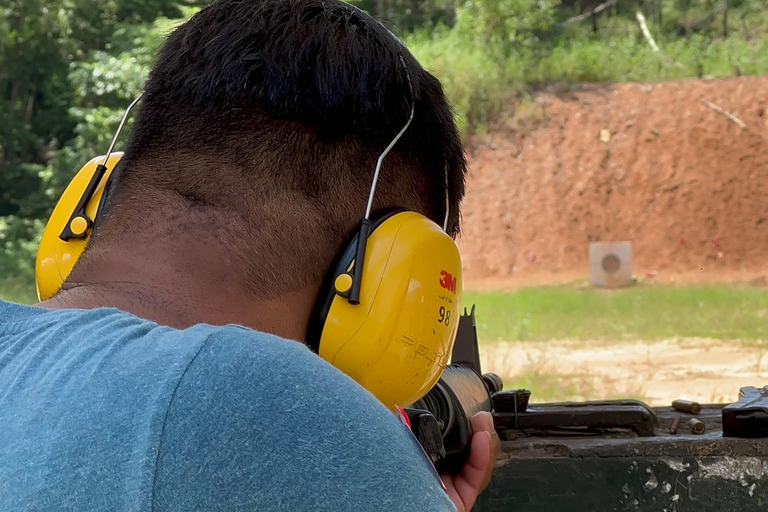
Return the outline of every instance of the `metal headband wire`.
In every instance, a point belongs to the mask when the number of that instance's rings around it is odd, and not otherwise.
[[[144,92],[141,92],[131,103],[127,108],[119,125],[115,133],[111,143],[102,163],[105,167],[113,151],[117,141],[123,129],[129,115],[132,110],[142,97]]]
[[[448,184],[448,164],[446,163],[444,167],[445,173],[445,198],[446,202],[445,207],[445,216],[443,226],[443,230],[447,233],[448,221],[449,223],[450,205],[450,198]]]
[[[370,190],[364,218],[370,221],[377,184],[384,159],[408,129],[414,117],[415,109],[415,101],[413,88],[410,75],[402,55],[398,55],[400,61],[405,71],[405,74],[409,89],[411,100],[411,108],[409,117],[406,123],[378,158]],[[443,230],[447,232],[450,213],[450,197],[448,183],[448,167],[446,163],[445,168],[445,180],[444,184],[445,188],[445,215],[443,225]]]
[[[409,117],[404,127],[399,132],[382,153],[378,159],[372,182],[365,214],[365,219],[370,220],[371,213],[377,184],[382,164],[384,159],[406,131],[410,125],[413,119],[415,110],[415,102],[412,84],[409,73],[402,55],[398,55],[399,58],[405,70],[406,77],[409,88],[411,99],[411,108]]]

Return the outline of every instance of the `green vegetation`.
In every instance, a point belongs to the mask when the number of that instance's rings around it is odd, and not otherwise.
[[[538,370],[532,370],[515,376],[503,378],[504,388],[509,390],[518,389],[527,389],[535,392],[534,401],[538,403],[545,402],[581,400],[596,393],[590,376],[581,375],[555,374],[543,373]]]
[[[37,298],[34,285],[30,283],[28,279],[16,279],[8,277],[0,280],[0,299],[23,304],[32,304],[37,302]]]
[[[624,383],[617,387],[615,383],[607,383],[599,376],[588,373],[547,373],[534,368],[512,376],[503,376],[504,389],[510,390],[519,389],[527,389],[532,391],[532,403],[542,403],[566,401],[632,399],[644,401],[649,401],[643,390],[643,377],[639,375],[633,375]],[[713,397],[709,402],[717,402],[717,397]],[[659,405],[668,405],[662,401]]]
[[[19,297],[24,300],[34,297],[33,274],[34,257],[40,234],[58,196],[79,167],[106,150],[125,107],[141,90],[156,51],[165,35],[177,24],[193,13],[204,0],[25,0],[5,3],[0,7],[0,175],[0,284],[6,297]]]
[[[604,0],[350,0],[376,16],[400,35],[418,58],[442,80],[465,133],[486,129],[490,121],[508,110],[509,102],[554,82],[564,84],[586,81],[611,82],[630,80],[648,81],[692,77],[768,73],[767,0]],[[4,3],[0,8],[0,237],[0,282],[14,282],[13,288],[32,288],[34,252],[43,226],[55,202],[75,171],[91,158],[104,152],[126,105],[140,93],[158,47],[167,33],[211,0],[28,0]],[[655,52],[641,31],[637,15],[641,12],[661,52]]]
[[[464,25],[462,16],[451,29],[444,26],[418,30],[404,37],[407,45],[423,64],[440,78],[455,109],[462,127],[467,131],[484,130],[489,122],[517,97],[553,83],[564,85],[580,82],[658,81],[700,77],[768,74],[768,39],[763,32],[763,25],[768,23],[768,10],[752,9],[748,1],[738,4],[744,9],[731,23],[741,25],[740,30],[730,31],[724,36],[721,26],[716,26],[716,17],[703,14],[710,2],[694,2],[687,11],[674,10],[671,1],[664,4],[678,20],[669,20],[660,26],[649,19],[647,25],[661,51],[656,53],[641,33],[635,13],[643,11],[632,2],[621,3],[622,8],[603,21],[606,27],[595,32],[582,22],[567,24],[555,21],[567,17],[567,11],[560,7],[544,29],[520,34],[506,41],[479,36],[471,18]],[[696,25],[700,30],[685,33],[683,19],[696,19],[701,13],[707,24]]]
[[[466,293],[463,302],[467,307],[475,303],[479,339],[483,342],[529,340],[573,339],[588,340],[649,340],[680,337],[699,337],[760,343],[768,341],[768,293],[765,289],[718,286],[700,286],[678,287],[639,285],[628,289],[609,291],[588,288],[578,289],[571,286],[524,289],[516,292]]]

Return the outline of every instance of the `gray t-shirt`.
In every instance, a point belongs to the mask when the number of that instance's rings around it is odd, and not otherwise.
[[[406,427],[368,392],[300,344],[236,326],[216,327],[201,324],[184,330],[166,328],[114,309],[52,311],[0,301],[0,511],[15,511],[309,511],[455,511],[431,465]]]

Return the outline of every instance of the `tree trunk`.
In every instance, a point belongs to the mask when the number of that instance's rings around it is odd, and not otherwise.
[[[32,117],[35,97],[35,92],[33,88],[29,93],[24,120],[24,124],[27,129],[29,129]]]
[[[9,106],[7,132],[10,133],[14,118],[14,113],[16,109],[16,104],[20,87],[19,86],[19,82],[16,80],[14,80],[12,85],[11,92],[11,100]]]
[[[447,25],[452,26],[454,22],[454,17],[455,11],[453,3],[453,0],[447,0],[445,3],[445,20]]]
[[[750,40],[750,36],[749,31],[746,20],[746,16],[743,12],[741,18],[742,26],[744,34],[745,39],[748,43]]]
[[[663,18],[662,14],[663,6],[663,0],[658,0],[657,3],[657,25],[658,23],[660,33],[663,32],[661,26],[662,26]]]
[[[728,38],[728,0],[723,0],[723,34],[724,38]]]

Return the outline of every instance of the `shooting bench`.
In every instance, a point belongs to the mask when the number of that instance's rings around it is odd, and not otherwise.
[[[768,511],[768,439],[722,437],[722,406],[704,406],[698,415],[680,413],[671,407],[653,408],[634,400],[541,405],[526,406],[533,416],[510,413],[518,399],[504,392],[494,395],[495,416],[502,440],[502,452],[489,488],[482,494],[473,510],[479,512],[517,512],[562,511],[573,512],[644,511],[690,512]],[[707,431],[700,435],[693,434],[688,420],[695,417],[704,422]],[[676,435],[670,433],[670,427],[679,414],[682,418]]]

